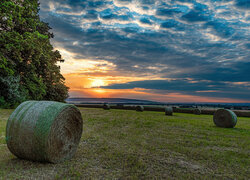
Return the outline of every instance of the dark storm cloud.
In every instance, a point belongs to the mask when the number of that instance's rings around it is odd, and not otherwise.
[[[172,19],[169,19],[167,20],[162,23],[161,23],[160,27],[163,28],[173,28],[173,29],[178,31],[178,30],[182,31],[180,30],[184,30],[183,24],[177,21]]]
[[[238,87],[238,85],[233,85],[229,83],[225,82],[204,82],[200,81],[194,82],[187,79],[182,79],[178,80],[173,80],[169,81],[163,80],[156,80],[136,81],[123,84],[116,84],[104,87],[102,88],[115,89],[131,89],[135,88],[152,89],[156,91],[159,90],[158,92],[165,93],[179,93],[189,95],[203,96],[210,97],[214,97],[229,98],[233,97],[239,99],[250,100],[250,98],[249,85],[245,87],[241,85],[241,87]]]
[[[151,25],[152,23],[149,19],[145,18],[141,18],[140,21],[142,23]]]
[[[236,7],[243,9],[250,9],[250,1],[248,0],[236,0],[236,5],[235,3]]]
[[[96,0],[69,0],[65,1],[53,0],[41,0],[41,9],[40,13],[42,20],[48,22],[53,29],[55,36],[53,43],[57,46],[75,54],[75,59],[81,61],[82,59],[101,60],[105,60],[115,64],[117,69],[122,75],[145,76],[156,75],[160,78],[171,78],[183,79],[188,78],[199,82],[192,84],[186,80],[178,81],[158,81],[132,82],[127,84],[110,86],[109,88],[139,88],[176,91],[178,90],[185,94],[193,94],[198,95],[196,91],[202,90],[207,91],[215,90],[219,92],[198,93],[204,95],[214,97],[227,97],[245,99],[248,97],[249,85],[244,85],[236,82],[243,82],[247,84],[250,78],[249,72],[250,66],[250,55],[249,50],[250,34],[249,11],[249,1],[238,0],[234,1],[226,0],[200,0],[199,2],[192,0],[165,1],[161,0],[106,0],[102,1]],[[183,86],[179,88],[178,84]]]
[[[194,8],[188,12],[189,13],[183,15],[182,18],[183,19],[189,22],[198,22],[207,21],[211,19],[213,15],[210,13],[207,6],[203,4],[197,3],[195,3],[194,6]]]
[[[226,22],[222,22],[218,20],[216,21],[210,21],[205,24],[205,28],[213,28],[217,35],[218,35],[225,38],[232,36],[235,32],[235,30],[227,25],[228,23]]]
[[[171,9],[159,8],[161,9],[157,9],[156,14],[156,15],[163,16],[171,16],[175,14],[181,13],[182,11],[181,10],[177,8]]]

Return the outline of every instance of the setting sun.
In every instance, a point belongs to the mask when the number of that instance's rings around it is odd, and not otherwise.
[[[98,87],[106,85],[105,84],[105,82],[101,79],[96,79],[92,81],[91,86],[92,87]]]

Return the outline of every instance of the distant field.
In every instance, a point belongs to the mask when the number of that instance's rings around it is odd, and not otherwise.
[[[226,129],[215,127],[212,121],[212,115],[197,115],[181,113],[175,113],[174,116],[165,116],[163,112],[150,112],[152,111],[141,112],[121,110],[107,110],[91,108],[80,108],[84,122],[83,133],[79,148],[75,156],[72,160],[59,164],[44,164],[17,159],[9,152],[5,143],[5,128],[7,119],[13,110],[4,110],[0,109],[0,179],[12,178],[13,179],[32,179],[36,178],[51,179],[83,179],[150,179],[154,178],[187,179],[250,179],[250,118],[238,118],[238,123],[234,129]]]

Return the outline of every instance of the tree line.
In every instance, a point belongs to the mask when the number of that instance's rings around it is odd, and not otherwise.
[[[49,24],[41,21],[38,14],[39,10],[39,5],[38,0],[1,0],[0,3],[0,107],[5,108],[9,108],[14,107],[26,100],[45,100],[64,101],[68,96],[68,87],[65,86],[65,80],[60,72],[60,68],[57,64],[57,62],[63,61],[59,51],[53,49],[53,47],[50,42],[50,39],[53,38],[53,33],[49,32],[50,29]]]

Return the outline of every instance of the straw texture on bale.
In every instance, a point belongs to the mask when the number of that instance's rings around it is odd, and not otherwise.
[[[76,151],[82,134],[82,127],[83,123],[80,111],[73,105],[49,101],[26,101],[17,107],[15,111],[11,115],[8,120],[6,128],[6,140],[9,150],[16,156],[20,158],[35,161],[57,163],[72,158]]]
[[[201,110],[199,108],[195,108],[193,112],[195,113],[193,114],[200,115],[201,114]]]
[[[110,105],[108,104],[104,104],[103,107],[104,110],[110,110]]]
[[[167,115],[172,116],[173,114],[173,108],[171,107],[166,107],[165,110],[165,115]]]
[[[141,112],[145,111],[144,110],[144,107],[142,105],[138,105],[137,107],[136,105],[136,111]]]
[[[215,113],[213,117],[213,120],[216,126],[221,127],[228,128],[232,128],[236,125],[237,121],[237,117],[235,113],[233,111],[226,109],[218,109]]]

